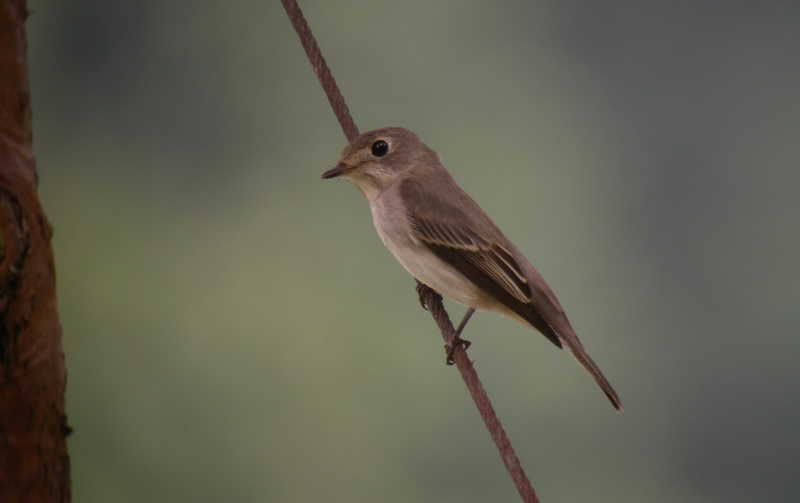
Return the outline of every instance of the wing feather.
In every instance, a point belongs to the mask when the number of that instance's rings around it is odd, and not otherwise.
[[[475,206],[468,213],[466,208],[455,206],[441,208],[442,198],[436,198],[439,206],[435,208],[425,204],[425,190],[412,181],[408,181],[401,188],[401,196],[405,199],[413,198],[415,204],[407,204],[409,221],[416,238],[423,243],[441,259],[450,264],[467,278],[531,324],[557,346],[561,348],[561,342],[553,330],[533,306],[530,286],[527,277],[515,259],[505,237],[475,203],[465,193],[452,200],[469,202]],[[475,214],[482,220],[476,223]]]

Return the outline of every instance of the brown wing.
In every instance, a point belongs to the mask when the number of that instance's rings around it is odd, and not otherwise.
[[[558,347],[562,347],[560,339],[533,306],[530,286],[527,278],[512,254],[507,239],[471,198],[456,186],[460,193],[444,198],[435,196],[436,206],[428,204],[432,195],[426,187],[412,180],[408,180],[401,187],[401,195],[406,201],[413,200],[415,204],[406,204],[409,219],[416,237],[441,259],[450,264],[463,275],[504,305],[527,321]],[[453,201],[450,205],[443,201]]]

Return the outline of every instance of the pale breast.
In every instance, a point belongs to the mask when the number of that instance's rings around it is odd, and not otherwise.
[[[486,310],[493,310],[495,301],[489,298],[469,280],[450,265],[443,261],[418,240],[414,236],[398,192],[390,189],[373,199],[370,204],[375,227],[384,244],[407,271],[417,279],[448,298],[464,305]]]

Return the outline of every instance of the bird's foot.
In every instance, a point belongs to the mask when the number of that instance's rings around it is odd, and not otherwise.
[[[452,365],[455,363],[454,358],[454,353],[457,347],[461,347],[465,351],[471,346],[471,342],[456,336],[447,343],[444,347],[446,351],[446,365]]]
[[[424,310],[430,310],[426,300],[427,295],[431,292],[434,294],[439,295],[436,291],[431,288],[418,280],[417,281],[417,285],[415,288],[417,292],[419,297],[419,301],[421,305]]]

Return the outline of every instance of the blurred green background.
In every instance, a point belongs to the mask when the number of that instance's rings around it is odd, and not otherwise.
[[[440,334],[416,298],[413,281],[380,244],[363,197],[350,183],[319,180],[346,143],[279,1],[122,1],[78,0],[70,2],[33,2],[27,27],[40,193],[54,230],[60,308],[68,367],[68,413],[75,502],[516,501],[516,493],[456,370],[445,366]],[[441,154],[450,171],[538,267],[559,296],[583,342],[620,394],[627,411],[618,416],[581,368],[541,336],[495,315],[477,315],[467,328],[471,357],[542,501],[585,502],[800,502],[800,57],[800,4],[787,2],[695,3],[467,1],[304,1],[302,6],[362,132],[387,125],[409,126]],[[464,309],[447,304],[455,319]]]

